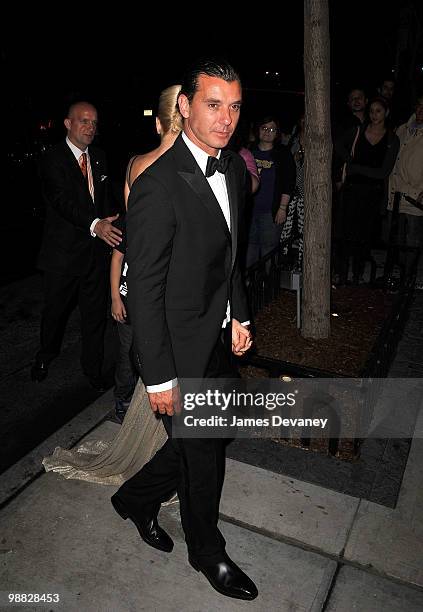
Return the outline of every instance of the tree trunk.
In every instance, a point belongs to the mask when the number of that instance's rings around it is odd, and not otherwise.
[[[330,119],[330,65],[328,0],[304,0],[304,61],[305,83],[305,139],[304,246],[303,273],[302,328],[302,335],[307,338],[327,338],[330,333],[330,306],[331,266],[330,262],[331,244],[331,201],[332,197],[331,176],[331,165],[332,149]]]

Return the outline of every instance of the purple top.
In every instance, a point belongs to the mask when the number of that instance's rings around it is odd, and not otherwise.
[[[275,182],[276,177],[275,164],[273,157],[274,152],[273,149],[262,151],[259,148],[254,150],[255,161],[260,171],[260,186],[258,190],[254,195],[254,214],[263,214],[272,213],[272,207],[274,198]]]

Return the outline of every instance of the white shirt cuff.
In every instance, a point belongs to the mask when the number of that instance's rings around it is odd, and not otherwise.
[[[93,230],[98,221],[100,221],[100,218],[97,218],[91,223],[90,228],[90,232],[92,237],[96,237],[96,235]]]
[[[225,319],[222,325],[222,329],[225,329],[230,321],[230,319]],[[248,326],[250,325],[250,321],[246,321],[241,323],[242,326]]]
[[[169,381],[162,383],[154,385],[147,385],[145,390],[149,393],[154,393],[169,390],[177,386],[178,382],[178,378],[176,378]]]

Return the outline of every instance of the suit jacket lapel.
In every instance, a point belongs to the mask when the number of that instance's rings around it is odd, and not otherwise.
[[[236,186],[236,179],[235,170],[230,160],[225,177],[229,201],[230,210],[231,228],[232,256],[232,268],[236,257],[238,237],[238,202]]]
[[[71,168],[75,178],[79,181],[85,181],[84,177],[81,171],[78,161],[69,147],[65,141],[63,147],[63,152],[66,159]]]
[[[197,165],[194,172],[179,171],[179,173],[186,181],[200,199],[202,203],[218,221],[229,242],[231,242],[231,236],[224,216],[221,208],[203,173]]]
[[[174,145],[177,161],[180,168],[178,172],[196,194],[202,203],[218,221],[229,242],[232,242],[231,235],[221,208],[214,194],[203,173],[183,141],[180,135]]]

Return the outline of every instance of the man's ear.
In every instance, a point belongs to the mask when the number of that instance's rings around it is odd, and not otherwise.
[[[190,114],[190,106],[189,101],[186,95],[184,94],[180,94],[178,99],[178,103],[180,112],[183,117],[184,118],[188,118]]]
[[[65,118],[67,119],[64,119],[64,124],[67,130],[70,130],[71,126],[71,120],[69,118]]]
[[[158,117],[156,117],[155,120],[156,126],[156,130],[158,135],[161,136],[162,131],[161,124],[161,123]]]

